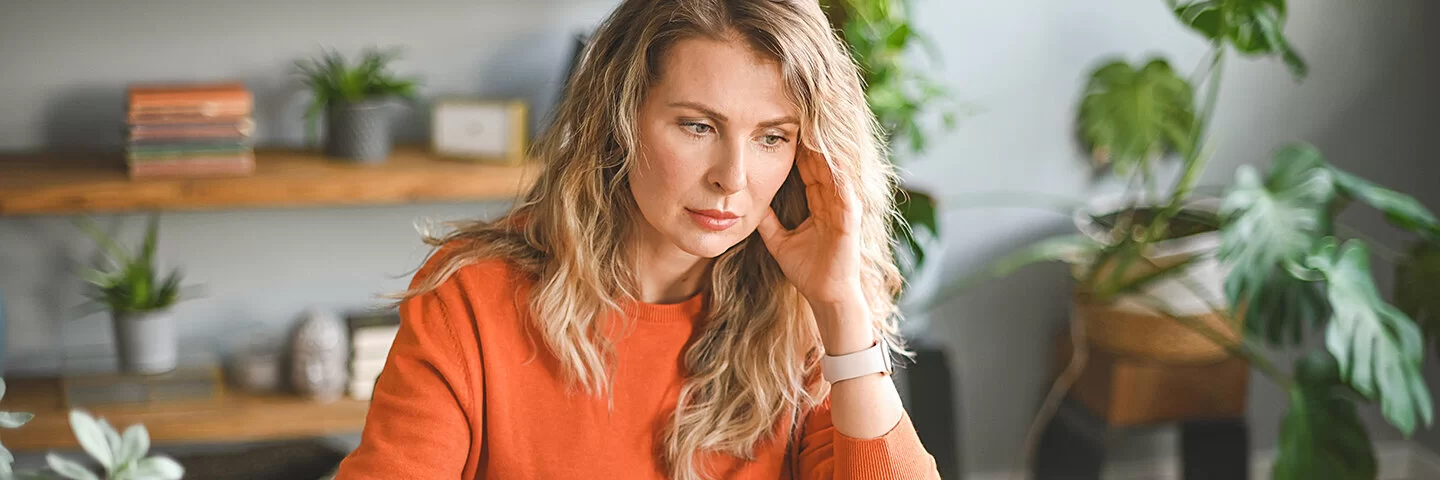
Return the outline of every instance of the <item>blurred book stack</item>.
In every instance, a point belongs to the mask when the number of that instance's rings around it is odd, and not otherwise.
[[[130,177],[241,175],[252,173],[255,167],[253,151],[253,95],[242,83],[192,83],[188,84],[164,84],[132,85],[128,92],[126,156]]]
[[[347,316],[347,321],[350,333],[350,369],[351,375],[348,390],[353,399],[370,400],[377,379],[383,369],[391,347],[399,330],[400,317],[395,311],[386,312],[369,312]]]

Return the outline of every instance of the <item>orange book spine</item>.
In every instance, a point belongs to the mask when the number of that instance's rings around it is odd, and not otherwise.
[[[235,83],[225,83],[221,84],[163,85],[139,85],[130,87],[127,97],[132,104],[155,105],[170,105],[192,103],[207,101],[240,101],[249,102],[253,100],[253,95],[243,84]]]

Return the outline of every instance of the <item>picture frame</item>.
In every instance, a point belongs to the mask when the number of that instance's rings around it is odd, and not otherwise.
[[[528,134],[527,129],[528,106],[524,101],[517,99],[503,99],[472,97],[444,97],[436,100],[432,106],[431,149],[434,154],[444,158],[507,165],[517,165],[525,162]]]

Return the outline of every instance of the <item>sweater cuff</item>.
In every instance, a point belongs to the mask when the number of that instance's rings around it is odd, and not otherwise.
[[[934,467],[933,459],[922,445],[907,412],[904,412],[898,423],[882,436],[868,439],[861,439],[847,436],[837,431],[835,433],[835,458],[850,464],[836,468],[853,471],[857,478],[890,478],[883,475],[899,471],[911,472],[917,474],[921,471],[933,471]],[[873,474],[878,475],[873,477],[864,474]]]

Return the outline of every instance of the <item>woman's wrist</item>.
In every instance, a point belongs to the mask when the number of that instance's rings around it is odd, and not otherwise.
[[[876,340],[870,309],[863,296],[857,295],[848,299],[834,302],[810,303],[814,314],[827,355],[836,356],[862,351],[873,346]]]

